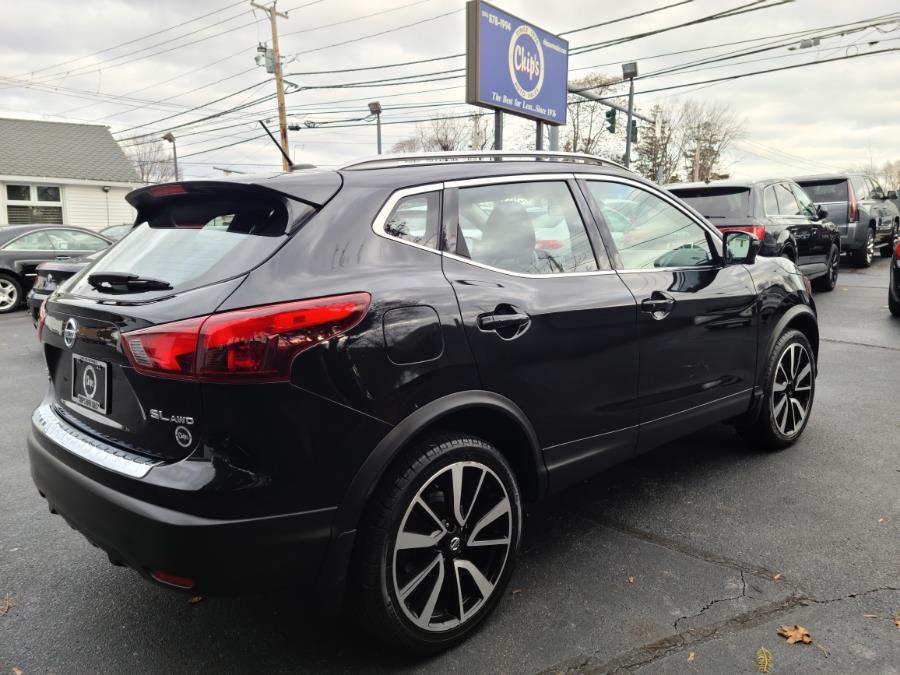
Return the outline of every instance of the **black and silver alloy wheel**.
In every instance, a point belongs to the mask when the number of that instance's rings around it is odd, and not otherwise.
[[[782,354],[777,365],[770,400],[773,419],[780,433],[786,438],[793,438],[802,430],[811,406],[814,374],[811,356],[804,346],[796,342],[789,345]]]
[[[852,261],[856,267],[867,268],[872,264],[875,252],[875,231],[871,227],[866,229],[866,240],[864,246],[853,251],[852,254]]]
[[[361,621],[367,630],[406,650],[425,653],[443,650],[465,639],[493,609],[502,596],[513,570],[521,531],[522,505],[516,478],[508,462],[494,446],[480,438],[462,434],[442,434],[410,448],[382,478],[360,531],[355,571]]]
[[[512,540],[513,523],[510,500],[503,483],[492,470],[480,462],[461,460],[441,469],[429,478],[406,509],[395,539],[393,555],[393,578],[394,590],[406,617],[422,630],[440,632],[456,628],[479,610],[492,595],[506,565]]]
[[[832,244],[827,263],[828,268],[826,273],[812,281],[812,288],[817,291],[822,292],[831,292],[836,286],[840,268],[840,252],[839,248],[836,244]]]

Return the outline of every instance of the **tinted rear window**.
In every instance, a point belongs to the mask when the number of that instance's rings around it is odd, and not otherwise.
[[[810,182],[798,182],[810,198],[815,203],[848,201],[847,183],[845,179],[839,180]]]
[[[686,202],[706,218],[716,219],[737,218],[745,217],[750,215],[750,193],[749,188],[730,188],[718,188],[672,189],[671,192]]]
[[[140,299],[187,290],[234,277],[247,272],[265,260],[281,246],[288,237],[289,219],[305,219],[315,211],[312,207],[297,203],[289,210],[282,200],[243,196],[239,199],[224,199],[188,195],[168,198],[154,205],[153,210],[139,214],[140,225],[113,247],[89,270],[89,274],[110,273],[124,273],[167,282],[174,290],[143,292]],[[84,275],[72,289],[76,294],[97,295]]]

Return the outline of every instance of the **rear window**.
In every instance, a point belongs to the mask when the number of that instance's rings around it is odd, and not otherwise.
[[[705,217],[711,219],[722,219],[746,217],[750,215],[750,193],[749,188],[730,188],[716,188],[674,189],[670,191],[687,203]]]
[[[843,179],[838,180],[809,182],[798,182],[814,203],[833,202],[844,202],[848,201],[847,181]]]
[[[171,286],[172,290],[140,292],[141,299],[184,291],[244,274],[265,260],[281,246],[288,237],[289,216],[294,221],[307,219],[315,210],[311,207],[300,203],[292,204],[290,211],[280,199],[243,196],[239,199],[224,199],[187,195],[167,198],[153,205],[152,210],[141,212],[138,217],[139,226],[114,246],[72,287],[72,293],[95,296],[98,292],[87,282],[91,274],[129,274],[165,282]]]

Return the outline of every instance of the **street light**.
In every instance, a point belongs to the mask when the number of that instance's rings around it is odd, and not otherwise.
[[[371,114],[376,116],[377,136],[377,154],[382,154],[381,124],[380,117],[382,111],[382,107],[379,101],[372,101],[368,105]]]
[[[175,177],[175,181],[179,181],[179,176],[177,156],[176,140],[174,135],[172,132],[168,132],[162,136],[162,139],[172,143],[173,151],[173,158]]]
[[[636,61],[622,64],[623,79],[629,80],[629,91],[628,108],[626,128],[626,147],[624,160],[624,164],[627,169],[630,165],[632,138],[634,84],[634,80],[638,75],[638,69]]]

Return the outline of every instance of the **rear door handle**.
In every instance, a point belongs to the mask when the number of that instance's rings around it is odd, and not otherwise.
[[[518,327],[526,324],[530,321],[530,317],[526,314],[522,313],[514,313],[512,314],[486,314],[478,317],[478,326],[483,330],[500,330],[505,328]]]
[[[676,303],[674,298],[664,293],[658,291],[653,293],[652,298],[644,299],[641,303],[641,311],[654,314],[661,313],[665,315],[669,314]]]

